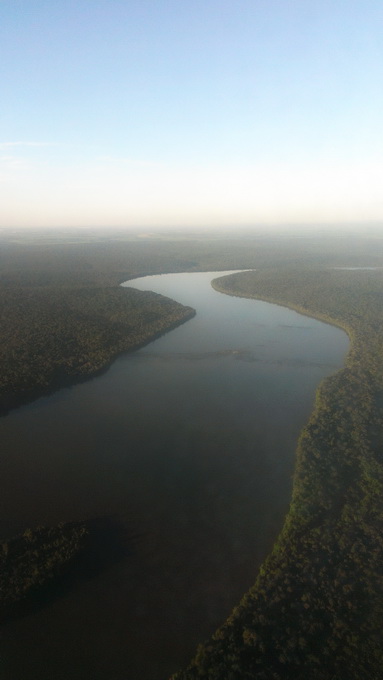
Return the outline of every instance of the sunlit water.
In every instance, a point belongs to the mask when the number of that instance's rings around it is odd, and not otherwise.
[[[9,536],[31,526],[113,514],[126,525],[130,555],[92,579],[85,580],[41,610],[3,627],[1,680],[137,680],[163,680],[191,657],[196,645],[216,629],[254,580],[259,565],[272,547],[288,507],[297,434],[309,415],[318,383],[342,364],[349,344],[346,335],[338,329],[273,304],[222,295],[211,288],[210,280],[223,273],[190,273],[148,277],[125,284],[159,292],[197,309],[196,317],[138,351],[119,358],[104,375],[23,407],[0,420],[1,452],[0,498],[2,535]]]

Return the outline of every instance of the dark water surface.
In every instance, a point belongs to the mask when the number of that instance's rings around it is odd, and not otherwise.
[[[7,537],[32,526],[113,514],[124,527],[127,556],[95,576],[81,581],[46,606],[3,627],[1,639],[0,680],[164,680],[181,665],[188,662],[197,645],[215,630],[255,579],[258,568],[280,531],[289,502],[297,436],[312,407],[315,390],[321,380],[342,365],[349,343],[344,331],[268,303],[226,296],[211,289],[210,280],[223,273],[164,274],[127,283],[138,288],[159,292],[197,309],[196,317],[140,350],[118,359],[104,375],[37,401],[0,419],[1,463],[0,487],[1,535]]]

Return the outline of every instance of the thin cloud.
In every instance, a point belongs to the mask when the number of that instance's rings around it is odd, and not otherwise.
[[[12,142],[0,142],[0,149],[14,147],[39,147],[52,146],[56,146],[57,144],[49,142],[27,141],[16,141]]]
[[[127,157],[121,157],[108,155],[104,155],[97,158],[98,162],[110,164],[121,164],[134,166],[145,167],[162,167],[164,164],[157,161],[146,160],[144,159],[138,159]]]
[[[28,163],[26,159],[14,156],[8,155],[0,155],[0,184],[2,185],[9,182],[13,183],[17,177],[18,181],[20,178],[20,172],[22,173],[28,169]]]
[[[13,166],[19,166],[25,163],[25,160],[15,156],[0,156],[0,163],[2,163]]]

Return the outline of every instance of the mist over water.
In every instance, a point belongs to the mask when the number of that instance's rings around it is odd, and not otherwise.
[[[1,494],[3,505],[1,532],[4,537],[33,526],[106,515],[115,517],[125,528],[127,557],[94,577],[84,581],[46,607],[3,628],[2,655],[5,661],[5,680],[71,678],[103,680],[162,680],[191,658],[196,645],[213,632],[253,582],[259,566],[272,547],[289,505],[296,442],[300,429],[309,416],[318,382],[342,365],[349,344],[345,332],[273,304],[222,295],[211,288],[210,281],[223,272],[153,276],[126,282],[130,286],[161,293],[198,310],[193,319],[138,351],[119,358],[104,375],[14,411],[0,421],[2,448]]]

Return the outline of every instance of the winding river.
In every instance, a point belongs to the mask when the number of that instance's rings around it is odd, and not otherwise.
[[[163,680],[192,657],[196,646],[215,630],[254,581],[259,566],[273,545],[288,507],[297,437],[310,412],[318,383],[342,365],[349,343],[343,331],[274,304],[222,295],[211,288],[210,281],[223,272],[152,276],[125,283],[130,286],[158,292],[197,309],[196,317],[143,348],[116,360],[106,373],[83,384],[61,390],[13,412],[0,420],[1,454],[0,496],[1,507],[0,532],[5,538],[29,527],[112,514],[124,528],[127,553],[102,571],[80,580],[45,606],[3,626],[1,638],[1,680]]]

